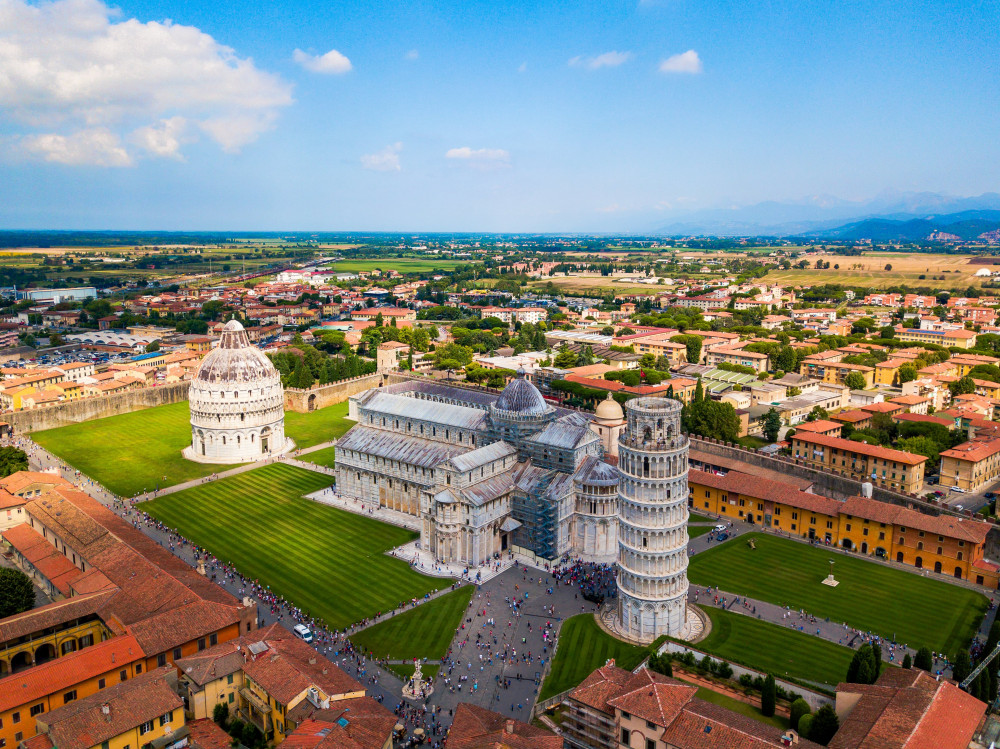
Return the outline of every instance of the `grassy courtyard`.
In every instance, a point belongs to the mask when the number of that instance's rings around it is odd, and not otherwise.
[[[191,441],[188,403],[185,401],[32,433],[32,439],[70,465],[96,480],[111,491],[122,496],[130,496],[159,487],[164,487],[206,476],[218,470],[217,466],[196,463],[183,458],[181,452]]]
[[[916,647],[926,646],[936,651],[951,654],[967,646],[982,619],[988,601],[983,595],[972,590],[858,558],[832,553],[826,549],[764,534],[745,534],[691,557],[688,577],[694,585],[719,586],[726,591],[806,611],[818,617],[827,618]],[[831,557],[835,562],[834,573],[840,584],[835,588],[820,584],[828,573]],[[747,540],[754,538],[756,549],[750,549]]]
[[[330,446],[300,456],[300,460],[321,466],[331,468],[335,468],[335,446]]]
[[[743,615],[703,605],[702,610],[711,618],[712,628],[707,637],[694,646],[717,657],[740,663],[755,669],[768,672],[777,677],[824,684],[831,689],[844,678],[854,653],[851,649],[808,634]]]
[[[552,666],[541,688],[538,699],[543,700],[579,685],[586,677],[610,658],[615,658],[617,666],[630,670],[639,665],[652,650],[647,647],[636,646],[613,638],[600,628],[593,615],[588,613],[569,617],[562,625]]]
[[[402,613],[353,635],[351,639],[355,646],[371,651],[376,657],[394,660],[417,658],[439,659],[445,655],[464,616],[475,588],[469,584],[459,589]]]
[[[215,465],[198,464],[183,458],[180,452],[191,443],[188,402],[180,402],[32,433],[32,438],[43,447],[117,494],[131,496],[159,487],[171,486],[226,469]],[[340,437],[355,422],[347,421],[347,401],[309,413],[286,412],[286,434],[300,447],[307,447]]]
[[[141,505],[144,510],[223,560],[233,563],[240,571],[275,590],[312,615],[319,617],[332,627],[341,628],[373,614],[390,610],[402,602],[450,585],[452,580],[419,575],[404,561],[385,556],[383,552],[413,539],[416,533],[306,499],[302,496],[330,485],[328,477],[281,463],[274,464],[165,496]]]

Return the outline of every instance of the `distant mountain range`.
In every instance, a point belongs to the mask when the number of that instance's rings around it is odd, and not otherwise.
[[[869,201],[847,201],[828,196],[817,196],[794,202],[767,202],[731,209],[717,209],[694,212],[675,222],[658,227],[654,233],[676,236],[773,236],[824,239],[921,240],[938,231],[969,239],[1000,228],[1000,193],[986,193],[973,197],[956,197],[930,193],[888,193]]]

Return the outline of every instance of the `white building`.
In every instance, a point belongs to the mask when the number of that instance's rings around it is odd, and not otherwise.
[[[246,331],[238,321],[232,320],[224,325],[219,345],[204,358],[190,386],[189,397],[193,443],[183,451],[186,458],[199,462],[210,463],[237,463],[254,461],[292,449],[293,443],[285,438],[283,392],[279,373],[264,353],[250,343]]]

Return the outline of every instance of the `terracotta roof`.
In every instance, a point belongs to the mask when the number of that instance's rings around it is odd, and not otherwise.
[[[219,726],[211,719],[205,718],[186,722],[186,727],[189,732],[190,745],[195,749],[230,749],[234,740]]]
[[[965,461],[977,462],[992,456],[1000,452],[1000,439],[993,438],[977,439],[963,443],[955,447],[942,451],[939,456]]]
[[[843,504],[834,499],[802,491],[789,484],[769,480],[747,473],[731,471],[725,476],[690,468],[688,479],[689,484],[707,486],[735,494],[784,504],[812,512],[836,516]]]
[[[884,402],[867,404],[861,407],[861,411],[866,411],[873,414],[876,413],[893,413],[902,409],[904,407],[900,404],[882,401]]]
[[[305,700],[293,711],[289,711],[289,718],[299,723],[294,732],[285,738],[283,745],[290,743],[288,749],[382,749],[391,736],[398,717],[372,698],[366,697],[335,701],[329,709],[318,709]],[[306,717],[298,715],[302,707],[307,708]]]
[[[900,413],[892,416],[892,419],[897,422],[907,422],[936,423],[951,428],[954,424],[954,418],[950,419],[932,415],[911,413]]]
[[[841,512],[855,517],[917,530],[979,544],[983,544],[992,526],[987,523],[967,518],[960,518],[949,515],[934,516],[901,506],[862,497],[851,497],[844,502]]]
[[[4,489],[0,489],[0,510],[9,509],[22,506],[25,504],[25,499],[11,493]]]
[[[865,455],[870,457],[912,465],[920,465],[926,461],[927,457],[902,451],[845,439],[816,434],[802,434],[796,433],[791,439],[811,444],[815,444]]]
[[[476,705],[459,703],[447,739],[448,749],[562,749],[563,743],[562,738],[548,731],[507,717]]]
[[[365,691],[364,687],[326,659],[318,655],[309,645],[287,632],[282,638],[275,637],[266,641],[267,650],[245,662],[242,669],[246,675],[259,685],[276,701],[285,705],[311,686],[315,686],[329,696],[342,695]]]
[[[805,422],[795,425],[796,432],[802,431],[811,432],[826,432],[834,429],[841,430],[842,424],[831,420],[823,419],[817,419],[816,421],[810,422]]]
[[[69,596],[71,582],[84,573],[68,558],[28,525],[23,523],[3,532],[2,536],[18,553],[21,557],[29,563],[64,596]]]
[[[211,647],[190,656],[175,660],[175,665],[182,675],[201,687],[214,680],[241,670],[249,645],[275,638],[283,639],[288,637],[288,632],[280,625],[276,623],[262,629],[255,630],[238,638]]]
[[[788,746],[782,742],[785,731],[711,703],[695,698],[685,705],[678,716],[666,729],[660,738],[669,745],[686,749],[761,749]],[[820,746],[816,743],[800,738],[797,743],[790,745],[804,749],[812,749]]]
[[[631,672],[617,667],[612,659],[604,666],[600,667],[590,674],[580,685],[570,692],[569,698],[588,706],[606,713],[610,713],[614,710],[608,705],[608,701],[622,692],[624,686],[632,676]]]
[[[119,669],[135,661],[143,659],[145,655],[134,638],[126,636],[113,638],[42,664],[0,679],[0,713],[68,689],[98,675]]]
[[[176,671],[170,666],[151,671],[124,682],[120,682],[92,695],[70,703],[45,714],[39,718],[39,728],[48,734],[55,745],[61,749],[89,749],[165,714],[183,707],[183,702],[176,692]],[[183,724],[183,714],[176,716],[178,728]]]
[[[830,749],[879,749],[883,747],[898,747],[902,749],[967,749],[985,713],[986,705],[945,679],[940,681],[918,669],[887,669],[874,685],[839,684],[837,693],[860,695],[856,704],[842,720],[840,728],[829,744]]]
[[[57,475],[48,473],[27,471],[18,471],[4,478],[0,479],[0,488],[1,488],[13,494],[17,494],[27,488],[37,484],[55,486],[61,485],[66,486],[72,486],[69,482]]]
[[[624,692],[609,700],[608,704],[615,708],[631,714],[660,726],[669,726],[688,702],[693,698],[697,691],[695,686],[671,679],[643,668],[626,683]]]
[[[854,409],[852,410],[842,411],[831,416],[831,419],[837,421],[845,423],[857,423],[866,420],[871,419],[872,415],[870,412],[859,409]]]
[[[96,615],[97,610],[110,598],[110,593],[100,593],[87,596],[77,596],[41,606],[26,612],[0,620],[0,642],[7,642],[41,630],[49,629],[74,620]]]

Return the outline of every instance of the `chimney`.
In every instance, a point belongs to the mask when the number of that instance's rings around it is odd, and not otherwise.
[[[315,665],[317,661],[316,662],[316,657],[312,656],[308,659],[308,663],[311,665]]]
[[[507,719],[505,729],[506,733],[511,735],[514,733],[514,729],[515,721],[512,719]]]
[[[105,716],[106,720],[109,721],[111,720],[111,708],[109,703],[103,703],[101,706],[101,712],[103,716]]]

